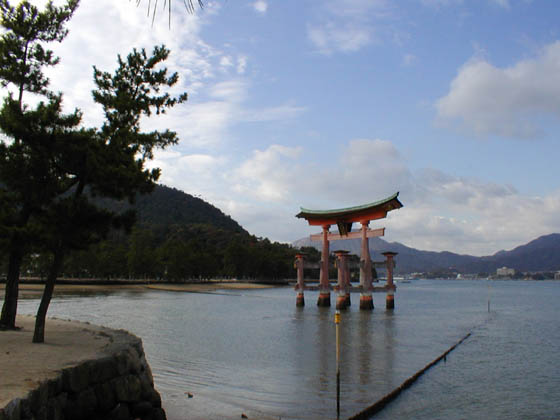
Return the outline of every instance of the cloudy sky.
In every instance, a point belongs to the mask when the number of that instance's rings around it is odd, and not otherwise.
[[[167,68],[180,73],[180,89],[188,91],[190,99],[166,117],[143,122],[146,128],[167,127],[178,132],[181,144],[157,154],[153,164],[163,169],[161,182],[200,197],[228,213],[254,235],[288,243],[316,231],[294,216],[301,207],[321,209],[346,207],[378,200],[398,191],[404,207],[370,226],[387,228],[385,239],[427,250],[446,250],[483,256],[525,243],[541,235],[560,231],[559,121],[560,117],[560,12],[555,0],[207,0],[205,9],[188,15],[181,0],[174,0],[170,29],[167,14],[160,8],[153,24],[147,16],[148,0],[136,7],[136,0],[84,0],[69,25],[70,35],[56,50],[63,60],[51,74],[52,86],[64,92],[66,108],[80,107],[85,113],[85,125],[100,125],[101,113],[91,100],[92,65],[105,70],[114,70],[117,54],[126,55],[134,46],[149,49],[163,42],[172,52]]]

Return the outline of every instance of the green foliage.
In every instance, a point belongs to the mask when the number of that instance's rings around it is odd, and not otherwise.
[[[296,250],[286,244],[272,243],[268,240],[251,236],[229,217],[208,203],[177,190],[159,185],[153,193],[140,197],[134,205],[125,207],[133,209],[138,213],[137,223],[131,235],[111,233],[108,239],[85,250],[77,250],[71,253],[67,259],[63,272],[66,277],[105,278],[134,278],[178,282],[216,278],[231,278],[267,281],[281,280],[295,277],[293,265]],[[315,248],[309,248],[309,261],[318,261],[321,255]],[[122,209],[122,203],[102,200],[104,207]],[[176,216],[169,217],[169,212]]]
[[[75,129],[81,117],[78,112],[65,116],[60,113],[61,97],[47,90],[49,81],[43,72],[43,68],[55,65],[59,60],[42,44],[55,41],[60,42],[67,34],[64,25],[72,15],[78,4],[77,0],[68,0],[63,7],[54,7],[50,1],[42,12],[27,1],[23,1],[15,8],[6,0],[0,0],[1,24],[3,29],[0,38],[0,86],[15,89],[18,97],[14,99],[11,90],[0,111],[0,130],[7,139],[0,142],[0,229],[5,236],[8,250],[8,261],[5,297],[0,322],[4,327],[15,328],[20,267],[24,257],[41,227],[36,217],[44,215],[50,203],[66,186],[60,182],[64,176],[55,156],[61,149],[59,140]],[[32,111],[23,102],[23,92],[46,96],[48,102],[42,102]]]
[[[42,73],[46,67],[54,66],[59,60],[43,44],[63,40],[67,33],[63,27],[78,5],[78,0],[69,0],[64,7],[54,7],[50,1],[42,12],[25,0],[17,7],[12,7],[7,0],[0,0],[4,32],[0,38],[0,81],[3,87],[13,86],[19,94],[16,100],[10,93],[0,110],[0,129],[8,140],[0,142],[0,228],[9,239],[1,244],[10,250],[6,295],[0,323],[14,327],[20,269],[26,253],[33,249],[44,255],[52,254],[47,283],[37,318],[42,328],[56,278],[68,251],[85,248],[105,238],[113,227],[130,229],[135,218],[131,209],[116,212],[98,206],[92,199],[97,196],[134,201],[137,195],[152,191],[160,174],[158,169],[147,169],[144,164],[153,157],[153,150],[177,143],[177,134],[171,130],[143,132],[140,127],[141,117],[162,113],[187,99],[186,92],[175,97],[165,91],[178,83],[177,73],[168,76],[167,69],[161,66],[170,53],[164,46],[155,47],[151,55],[135,49],[123,60],[119,55],[117,71],[113,74],[94,69],[96,88],[93,92],[94,101],[101,105],[105,114],[105,121],[101,128],[80,128],[82,114],[77,110],[67,115],[62,114],[62,95],[48,91],[49,79]],[[46,99],[31,110],[23,101],[23,92],[44,95]],[[135,244],[129,251],[133,268],[141,261],[150,267],[156,265],[144,255],[134,258],[140,250]],[[42,342],[42,332],[33,338]]]
[[[18,101],[21,105],[23,91],[44,95],[49,93],[47,89],[50,80],[44,75],[43,70],[44,66],[55,66],[60,59],[54,56],[52,50],[44,48],[43,43],[54,42],[61,42],[67,34],[64,25],[70,18],[79,4],[79,0],[69,0],[63,7],[55,7],[51,0],[47,4],[44,11],[39,11],[37,7],[27,1],[23,1],[16,7],[11,6],[8,0],[0,0],[1,24],[5,30],[0,39],[0,85],[5,87],[12,83],[18,90]]]

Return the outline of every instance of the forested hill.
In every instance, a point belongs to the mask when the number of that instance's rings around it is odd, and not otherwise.
[[[224,214],[221,210],[199,198],[193,196],[182,191],[162,185],[157,185],[152,193],[144,195],[138,195],[135,203],[132,207],[136,210],[137,224],[142,227],[159,228],[172,226],[205,225],[231,232],[248,235],[250,234],[228,215]],[[121,211],[130,207],[127,202],[113,202],[105,201],[104,205],[109,208]]]
[[[293,261],[296,250],[287,244],[273,243],[266,239],[258,238],[246,231],[233,219],[211,204],[179,190],[160,185],[150,194],[138,196],[133,206],[124,201],[115,202],[103,200],[97,203],[115,211],[122,212],[131,208],[136,211],[136,223],[129,235],[116,230],[105,240],[85,250],[73,252],[66,260],[63,275],[67,277],[152,279],[166,281],[183,281],[192,279],[227,278],[249,279],[263,281],[278,281],[294,276]],[[36,272],[40,267],[25,267],[30,272]]]

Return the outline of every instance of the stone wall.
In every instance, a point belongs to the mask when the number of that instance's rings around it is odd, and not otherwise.
[[[166,420],[166,415],[161,406],[160,394],[155,390],[151,370],[145,358],[141,340],[123,330],[117,331],[111,330],[109,335],[111,342],[99,357],[62,370],[58,377],[43,382],[24,398],[14,399],[0,411],[0,420],[118,420]]]

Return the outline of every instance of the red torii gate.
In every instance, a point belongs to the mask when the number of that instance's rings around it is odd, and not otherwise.
[[[318,306],[330,306],[330,287],[328,275],[329,241],[334,240],[357,238],[361,238],[360,277],[361,294],[360,299],[360,309],[373,309],[372,291],[373,291],[371,270],[372,263],[369,251],[369,242],[368,238],[373,237],[383,236],[385,228],[373,229],[368,228],[370,221],[385,218],[389,211],[403,207],[402,203],[398,199],[398,192],[391,196],[379,201],[359,206],[330,210],[311,210],[303,208],[295,217],[306,219],[309,225],[322,226],[322,233],[311,235],[311,240],[322,240],[322,248],[320,270]],[[388,284],[387,307],[389,307],[389,293],[391,297],[391,306],[394,306],[392,275],[390,284],[388,275]],[[361,224],[361,230],[352,232],[352,225],[355,221]],[[338,234],[329,232],[330,225],[338,225]],[[387,255],[388,265],[390,261],[392,270],[393,255]],[[297,258],[303,270],[303,259]],[[300,299],[303,301],[303,294]]]

